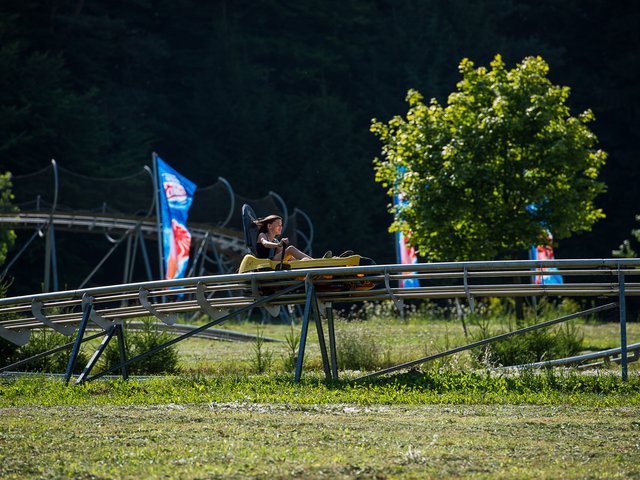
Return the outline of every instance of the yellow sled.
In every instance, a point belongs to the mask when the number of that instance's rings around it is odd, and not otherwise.
[[[335,267],[359,266],[361,258],[359,255],[351,255],[353,256],[322,259],[302,260],[286,261],[282,263],[282,270],[290,270]],[[267,259],[258,258],[252,255],[246,255],[243,259],[239,268],[239,273],[244,273],[254,271],[273,271],[280,270],[281,262]]]

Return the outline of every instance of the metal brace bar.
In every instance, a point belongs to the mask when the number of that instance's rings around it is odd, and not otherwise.
[[[204,311],[211,319],[216,320],[220,318],[225,315],[224,311],[214,309],[209,303],[205,295],[206,285],[202,282],[198,282],[196,290],[196,300],[202,311]]]
[[[0,325],[0,337],[1,337],[15,344],[20,346],[25,345],[29,340],[32,333],[28,330],[18,330],[16,331],[8,329],[5,327]]]
[[[299,383],[301,376],[307,337],[309,320],[312,308],[312,300],[315,293],[313,283],[309,274],[307,274],[304,282],[307,293],[305,303],[304,312],[298,351],[298,356],[296,365],[294,382]]]
[[[621,340],[621,373],[623,382],[627,382],[628,378],[627,340],[626,323],[626,310],[625,289],[624,272],[619,269],[618,273],[619,299],[620,336]]]
[[[534,330],[546,327],[576,318],[611,309],[618,306],[615,302],[571,314],[552,320],[529,326],[475,342],[425,357],[364,375],[355,379],[354,381],[359,381],[414,366],[425,362],[457,353],[491,343]]]
[[[338,380],[337,359],[336,342],[334,324],[333,314],[333,310],[330,303],[326,311],[328,324],[328,328],[329,342],[331,363],[332,375],[333,380]]]
[[[173,315],[168,315],[160,312],[150,303],[148,299],[149,291],[143,288],[140,288],[139,293],[139,299],[142,306],[153,315],[163,322],[168,325],[172,325],[176,323],[176,317]]]
[[[31,307],[34,318],[43,324],[66,336],[70,336],[74,333],[75,329],[75,325],[65,325],[57,324],[50,320],[46,316],[43,312],[43,303],[39,301],[33,301]]]
[[[102,328],[107,331],[113,326],[113,322],[104,318],[97,313],[93,307],[93,298],[85,293],[82,298],[81,306],[84,312],[85,307],[87,304],[91,306],[89,319]]]
[[[69,359],[65,376],[65,383],[68,384],[73,372],[85,331],[90,317],[90,313],[93,307],[90,301],[88,302],[83,302],[83,315],[82,320],[79,326],[77,336],[73,346],[71,354]]]
[[[9,371],[14,368],[24,365],[36,360],[58,352],[67,349],[71,348],[75,343],[75,341],[66,344],[35,355],[26,359],[21,360],[10,365],[0,368],[0,373],[2,372]],[[82,342],[89,341],[104,335],[106,332],[102,332],[83,338]]]
[[[327,349],[322,325],[317,298],[314,294],[313,299],[313,303],[314,319],[315,321],[318,339],[325,375],[328,381],[332,379],[331,370]]]
[[[467,299],[472,313],[474,312],[474,299],[472,295],[471,294],[470,289],[468,283],[468,271],[466,265],[463,270],[463,276],[464,288]]]
[[[115,324],[115,333],[117,337],[118,347],[119,352],[120,356],[120,361],[123,365],[121,369],[121,373],[124,380],[128,380],[128,367],[125,363],[127,359],[126,352],[124,336],[124,329],[122,323]]]
[[[78,385],[84,382],[85,379],[89,374],[97,362],[100,357],[103,353],[111,340],[116,330],[116,326],[114,324],[108,331],[97,350],[96,350],[91,358],[74,384]]]
[[[399,298],[391,291],[390,282],[390,278],[389,273],[387,268],[385,268],[384,271],[385,288],[401,316],[404,314],[404,303],[403,299]]]

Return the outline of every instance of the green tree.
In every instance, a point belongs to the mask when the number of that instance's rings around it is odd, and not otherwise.
[[[586,125],[595,118],[589,109],[576,117],[571,116],[567,103],[570,88],[553,85],[547,77],[550,68],[541,57],[527,57],[512,70],[506,68],[501,56],[497,55],[491,63],[491,69],[477,68],[466,58],[459,65],[462,78],[444,108],[434,99],[427,105],[418,91],[410,90],[407,97],[410,108],[405,119],[397,116],[386,124],[373,119],[371,130],[383,142],[382,159],[375,159],[376,180],[386,187],[390,196],[402,194],[405,202],[389,208],[395,217],[390,230],[405,232],[422,255],[434,261],[454,261],[472,259],[517,258],[518,254],[534,243],[548,243],[547,229],[551,230],[556,240],[565,238],[576,232],[589,230],[594,222],[605,215],[594,203],[596,196],[605,190],[605,185],[597,179],[606,158],[605,152],[594,148],[598,140]]]
[[[0,211],[6,212],[15,210],[11,203],[11,198],[12,200],[10,175],[9,173],[1,174],[0,172]],[[15,240],[15,235],[14,231],[6,228],[0,228],[0,265],[4,264],[9,249]],[[0,298],[4,291],[4,290],[0,284]],[[0,277],[0,282],[3,280]]]

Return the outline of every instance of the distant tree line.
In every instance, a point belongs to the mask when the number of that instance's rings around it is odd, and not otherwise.
[[[186,175],[203,185],[225,176],[241,196],[260,197],[273,190],[309,214],[316,227],[316,250],[351,248],[380,262],[395,261],[385,191],[375,182],[372,161],[380,152],[380,142],[368,131],[372,117],[383,121],[406,111],[405,98],[409,88],[444,102],[460,77],[456,67],[464,56],[478,65],[487,65],[499,52],[509,68],[527,56],[540,55],[549,63],[552,82],[571,87],[571,108],[578,112],[591,108],[597,120],[592,127],[609,156],[601,178],[609,190],[595,201],[607,216],[589,233],[563,241],[556,253],[560,257],[609,256],[631,228],[637,208],[635,188],[640,172],[634,155],[639,135],[640,90],[636,87],[640,58],[638,46],[640,11],[633,2],[606,2],[602,0],[487,0],[475,2],[464,0],[219,1],[173,0],[5,0],[0,3],[0,172],[26,173],[46,166],[52,157],[73,171],[98,176],[120,176],[148,164],[153,150]]]

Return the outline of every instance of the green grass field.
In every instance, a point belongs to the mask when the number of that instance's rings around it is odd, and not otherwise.
[[[640,478],[640,374],[637,363],[630,364],[629,382],[621,382],[619,365],[587,372],[566,369],[516,373],[486,370],[464,353],[414,370],[366,382],[352,382],[361,372],[342,371],[340,382],[325,383],[314,328],[310,329],[303,381],[295,385],[288,362],[291,349],[286,342],[262,344],[264,373],[256,373],[256,344],[192,339],[179,344],[180,375],[128,380],[100,380],[79,386],[65,386],[59,378],[37,376],[0,378],[0,478],[444,478]],[[469,342],[457,321],[412,318],[404,322],[386,316],[365,322],[337,321],[338,347],[349,348],[344,339],[354,338],[376,352],[377,368],[413,359]],[[578,320],[575,325],[583,336],[586,351],[619,346],[618,324]],[[292,333],[289,325],[236,322],[225,327],[283,340]],[[640,339],[639,323],[629,322],[628,343]]]

